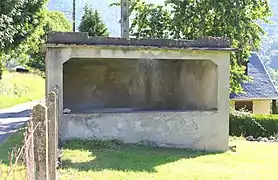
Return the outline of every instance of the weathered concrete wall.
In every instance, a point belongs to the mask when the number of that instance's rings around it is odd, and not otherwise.
[[[229,52],[223,51],[207,50],[173,49],[125,47],[109,47],[85,45],[54,45],[48,47],[46,58],[46,80],[47,92],[51,91],[52,88],[57,86],[60,90],[60,107],[61,111],[60,130],[60,135],[65,139],[77,137],[82,138],[115,138],[125,140],[125,142],[135,142],[144,139],[154,141],[159,145],[167,144],[171,146],[221,151],[228,150],[229,120],[229,62],[230,56]],[[113,58],[120,59],[154,59],[169,60],[173,59],[189,61],[193,59],[197,61],[209,60],[217,65],[217,76],[215,82],[217,82],[217,95],[216,99],[217,105],[217,110],[213,111],[164,112],[128,113],[115,113],[76,114],[62,115],[63,106],[64,90],[63,75],[63,64],[72,58],[83,59],[96,58],[109,59]],[[196,122],[198,129],[192,128]],[[183,82],[188,81],[185,76]],[[199,95],[197,87],[195,93]],[[213,79],[208,80],[213,82]]]
[[[227,116],[216,111],[207,111],[203,112],[197,111],[190,111],[188,112],[155,112],[133,113],[114,113],[92,114],[73,114],[63,115],[62,121],[60,125],[62,133],[62,139],[82,138],[83,139],[93,138],[106,140],[117,139],[122,140],[126,143],[137,143],[141,141],[150,141],[157,146],[187,148],[211,151],[223,151],[227,150],[227,122],[222,120],[227,118]]]
[[[64,107],[71,109],[73,113],[93,112],[98,109],[110,108],[114,111],[118,108],[127,110],[128,108],[143,109],[182,109],[186,110],[199,109],[217,109],[217,66],[211,60],[184,60],[130,59],[71,59],[64,64],[63,69],[63,81]]]

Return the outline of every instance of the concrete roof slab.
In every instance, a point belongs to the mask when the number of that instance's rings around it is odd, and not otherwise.
[[[53,47],[53,44],[78,45],[92,45],[113,46],[117,46],[140,47],[146,47],[169,48],[190,49],[213,50],[218,50],[235,51],[230,46],[230,42],[229,38],[223,37],[206,37],[195,40],[183,40],[161,39],[141,39],[131,38],[129,39],[113,37],[92,37],[88,36],[88,33],[78,32],[52,32],[48,34],[48,39],[46,43],[45,47]]]

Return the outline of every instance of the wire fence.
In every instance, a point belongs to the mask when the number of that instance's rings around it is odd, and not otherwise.
[[[23,141],[21,147],[13,147],[11,152],[8,155],[8,162],[7,167],[1,166],[0,173],[0,179],[22,179],[33,180],[37,179],[48,180],[57,179],[58,176],[57,171],[57,167],[59,166],[58,157],[60,156],[58,153],[58,130],[59,108],[59,104],[58,91],[59,90],[55,89],[48,94],[43,103],[38,104],[34,106],[32,110],[31,117],[27,123],[27,125],[25,129]]]

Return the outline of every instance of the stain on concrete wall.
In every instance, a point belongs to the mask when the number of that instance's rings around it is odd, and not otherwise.
[[[115,139],[122,140],[126,143],[132,143],[149,142],[159,147],[171,147],[188,148],[206,150],[225,150],[226,146],[222,145],[227,143],[228,133],[226,136],[222,136],[226,130],[222,127],[224,122],[219,120],[222,116],[216,111],[206,111],[202,112],[198,111],[192,111],[188,112],[145,112],[141,113],[137,112],[127,113],[116,113],[72,114],[63,115],[60,123],[61,138],[64,140],[76,138],[87,139],[93,138],[94,139],[111,140]],[[211,131],[216,128],[218,131]]]
[[[209,60],[175,60],[127,59],[69,59],[63,66],[64,107],[70,108],[73,113],[86,113],[94,112],[98,110],[103,111],[107,110],[113,112],[120,111],[160,109],[179,109],[183,110],[206,109],[217,109],[217,86],[217,66]]]

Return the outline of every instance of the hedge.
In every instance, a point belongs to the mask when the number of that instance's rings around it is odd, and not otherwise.
[[[253,114],[240,111],[232,111],[230,114],[229,129],[230,135],[233,136],[248,136],[259,137],[259,136],[263,137],[267,137],[272,136],[278,133],[278,115],[255,115]]]

